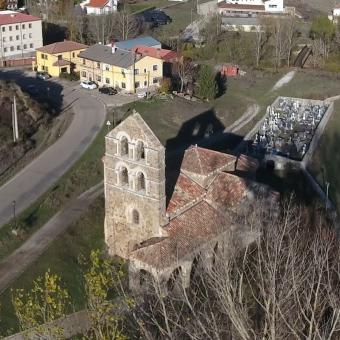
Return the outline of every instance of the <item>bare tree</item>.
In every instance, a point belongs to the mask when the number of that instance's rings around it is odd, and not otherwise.
[[[227,238],[230,242],[215,253],[213,265],[203,262],[192,278],[191,287],[185,290],[179,279],[174,289],[164,294],[164,284],[150,280],[151,287],[144,298],[144,302],[133,310],[133,314],[143,336],[147,339],[241,339],[245,340],[260,339],[276,340],[281,339],[334,339],[340,336],[340,259],[339,242],[321,215],[306,213],[306,209],[294,207],[291,201],[285,205],[283,214],[268,213],[264,207],[257,207],[242,218],[248,229],[261,233],[256,242],[240,251],[240,239],[230,234]]]
[[[129,13],[124,4],[124,6],[121,11],[117,13],[117,26],[119,37],[123,40],[125,40],[136,35],[138,32],[139,26],[137,21],[134,16]]]
[[[273,21],[272,26],[272,33],[274,49],[274,64],[275,68],[280,68],[281,66],[281,62],[283,58],[284,50],[284,23],[282,19],[278,19],[276,17]]]
[[[291,61],[292,52],[297,40],[297,38],[299,34],[296,25],[296,20],[294,16],[289,16],[287,20],[286,18],[285,24],[285,28],[286,36],[285,40],[286,44],[287,64],[288,67],[290,67]]]
[[[180,79],[180,92],[182,93],[184,89],[184,85],[189,81],[192,76],[193,70],[193,66],[191,60],[182,57],[179,61],[178,64],[178,68],[177,72]]]

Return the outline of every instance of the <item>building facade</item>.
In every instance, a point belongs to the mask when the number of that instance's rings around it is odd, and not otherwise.
[[[43,44],[42,35],[42,21],[40,18],[25,14],[11,11],[0,11],[0,40],[1,60],[4,61],[8,59],[22,59],[34,56],[36,48],[40,48]]]
[[[130,51],[116,50],[109,46],[105,46],[98,44],[89,48],[80,54],[82,61],[80,68],[80,76],[81,80],[87,80],[96,82],[100,86],[109,86],[114,87],[126,93],[133,93],[153,87],[158,87],[163,76],[163,60],[147,56],[142,56]]]
[[[58,42],[48,45],[46,45],[36,50],[36,59],[33,63],[33,70],[38,71],[50,73],[49,74],[54,77],[58,77],[61,73],[65,73],[80,72],[80,67],[82,60],[78,55],[87,48],[87,46],[78,42],[66,41]]]
[[[7,0],[7,9],[10,10],[17,10],[18,8],[18,0]]]
[[[118,0],[86,0],[79,4],[80,5],[82,9],[86,14],[91,15],[100,15],[109,13],[116,12],[118,7]]]
[[[283,0],[223,0],[218,2],[218,10],[221,15],[230,16],[242,16],[246,15],[267,14],[284,13],[284,4]]]
[[[258,167],[257,161],[244,155],[238,157],[194,146],[186,149],[175,186],[171,191],[170,197],[166,196],[168,183],[165,172],[165,149],[157,137],[138,113],[135,112],[106,136],[106,150],[104,158],[105,214],[105,240],[109,253],[129,260],[129,280],[131,289],[138,290],[144,289],[148,277],[166,286],[176,275],[180,277],[186,288],[189,284],[191,274],[198,259],[204,259],[205,265],[213,265],[214,254],[236,240],[240,248],[247,246],[257,238],[258,234],[241,223],[243,213],[247,214],[250,209],[255,209],[255,203],[260,199],[265,200],[265,206],[270,210],[270,205],[277,205],[277,194],[265,186],[242,175],[251,175]]]

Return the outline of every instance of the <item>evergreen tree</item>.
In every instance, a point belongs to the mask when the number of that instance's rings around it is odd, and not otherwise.
[[[198,83],[197,94],[200,98],[210,100],[214,98],[215,98],[218,93],[218,88],[216,80],[215,75],[211,67],[207,65],[202,65],[199,72],[198,79]]]

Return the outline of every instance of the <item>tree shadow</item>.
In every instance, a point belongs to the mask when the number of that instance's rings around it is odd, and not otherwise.
[[[67,38],[67,27],[59,25],[49,22],[43,21],[43,37],[44,45],[46,45],[61,41],[62,41]]]

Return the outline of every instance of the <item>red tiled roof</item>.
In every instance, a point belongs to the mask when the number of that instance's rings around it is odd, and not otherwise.
[[[182,162],[181,169],[188,172],[195,173],[201,175],[207,175],[231,163],[235,163],[236,157],[232,155],[219,152],[195,146],[186,150],[184,157]]]
[[[219,234],[224,230],[230,227],[231,223],[227,216],[220,213],[205,201],[196,205],[171,221],[166,229],[169,233],[169,237],[146,247],[135,250],[131,254],[131,259],[135,259],[157,268],[164,268],[169,266],[174,263],[179,259],[191,254],[194,250],[200,247],[211,239]]]
[[[25,14],[24,13],[20,13],[14,12],[16,13],[0,14],[0,25],[14,24],[19,23],[30,22],[42,20],[43,19],[34,16]]]
[[[222,2],[218,4],[219,9],[220,8],[233,10],[246,11],[265,11],[265,6],[263,5],[255,5],[231,4],[223,2]]]
[[[62,60],[58,60],[52,64],[54,65],[52,66],[66,66],[71,64],[69,61],[61,59]]]
[[[252,172],[256,172],[259,167],[259,163],[258,160],[252,157],[242,154],[237,158],[236,165],[236,170],[243,171]]]
[[[220,173],[215,179],[209,188],[207,194],[206,198],[208,202],[212,202],[219,208],[225,210],[225,208],[230,208],[234,207],[238,205],[243,201],[246,196],[247,190],[247,182],[243,179],[237,176],[227,173]]]
[[[37,51],[44,52],[44,53],[53,54],[67,52],[75,51],[85,49],[89,46],[77,42],[65,40],[64,41],[58,42],[48,45],[46,45],[42,47],[37,49]]]
[[[178,178],[170,201],[167,208],[167,213],[171,214],[183,208],[192,202],[193,202],[201,197],[205,194],[205,190],[199,185],[186,176],[181,173]]]
[[[89,4],[85,5],[88,7],[90,7],[103,8],[108,2],[108,0],[90,0]]]
[[[156,58],[169,61],[175,59],[179,57],[179,54],[175,51],[168,50],[166,49],[162,49],[150,47],[143,45],[138,45],[133,48],[134,52],[139,54],[146,55]]]

